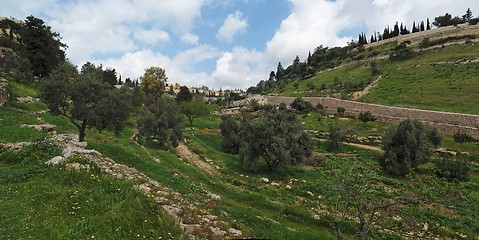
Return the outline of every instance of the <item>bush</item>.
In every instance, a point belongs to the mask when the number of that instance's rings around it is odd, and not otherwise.
[[[469,171],[470,169],[466,161],[462,160],[458,160],[440,159],[435,162],[436,170],[436,174],[438,177],[445,178],[449,180],[453,180],[455,179],[461,181],[468,181],[469,179]]]
[[[342,132],[340,127],[334,125],[330,125],[329,128],[329,132],[327,140],[326,138],[325,146],[327,151],[336,151],[341,150],[342,146],[342,142],[345,136],[346,135]]]
[[[379,160],[380,165],[387,171],[396,175],[404,176],[411,170],[422,164],[429,162],[431,153],[430,148],[431,144],[427,136],[429,129],[426,125],[416,120],[409,120],[402,121],[397,127],[390,128],[383,137],[382,141],[383,143],[384,155]]]
[[[429,141],[433,144],[433,146],[437,148],[437,147],[441,145],[443,140],[443,135],[436,129],[438,128],[433,128],[429,130],[428,137]]]
[[[367,111],[368,112],[360,112],[359,117],[358,115],[359,120],[360,120],[365,123],[369,121],[375,121],[376,119],[376,118],[371,112]]]
[[[344,107],[337,107],[337,113],[341,115],[342,116],[343,116],[346,110]]]
[[[300,97],[299,97],[295,99],[294,100],[290,105],[291,107],[292,108],[300,112],[308,112],[312,110],[313,108],[312,104],[304,100]]]
[[[453,137],[454,141],[460,143],[461,145],[465,142],[474,142],[475,140],[472,136],[465,132],[461,131],[458,131],[454,133]]]

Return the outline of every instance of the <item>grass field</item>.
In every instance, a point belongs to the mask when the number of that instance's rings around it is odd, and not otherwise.
[[[479,114],[479,69],[475,61],[468,61],[478,57],[479,46],[474,43],[464,43],[466,44],[451,45],[440,48],[431,49],[418,52],[411,59],[398,61],[380,60],[374,60],[382,73],[382,78],[377,86],[368,94],[362,97],[360,101],[385,105],[406,107],[473,114]],[[346,83],[350,82],[356,84],[363,82],[365,86],[378,77],[372,75],[372,69],[368,60],[327,71],[321,72],[311,78],[292,81],[280,92],[277,88],[273,93],[285,96],[301,97],[312,96],[325,96],[345,91]],[[391,46],[386,44],[370,51],[381,52],[390,50]],[[314,84],[313,91],[307,86]],[[340,85],[335,84],[335,80],[340,82]],[[326,86],[326,89],[321,90],[321,86]]]
[[[478,143],[456,144],[449,135],[442,146],[455,151],[469,151],[472,155],[466,158],[472,168],[469,182],[450,181],[436,177],[434,164],[430,163],[403,178],[392,177],[382,171],[375,159],[376,152],[348,146],[337,152],[326,152],[324,145],[318,142],[314,151],[325,159],[319,166],[290,166],[278,172],[269,172],[265,164],[260,164],[258,172],[253,173],[243,168],[237,156],[224,153],[221,148],[222,138],[217,128],[220,122],[220,116],[209,115],[195,119],[193,126],[189,128],[185,119],[185,136],[188,146],[202,159],[210,159],[219,167],[218,174],[209,174],[179,159],[172,148],[161,148],[142,139],[142,146],[129,139],[135,130],[137,115],[130,118],[124,130],[118,134],[105,131],[87,130],[88,148],[95,149],[118,162],[135,168],[163,185],[180,193],[202,210],[216,215],[233,227],[240,229],[248,236],[271,239],[337,239],[331,225],[335,215],[329,214],[338,198],[344,198],[339,180],[357,180],[360,187],[368,187],[364,200],[383,199],[394,201],[413,200],[402,202],[401,211],[381,212],[385,219],[396,219],[404,231],[422,231],[426,222],[431,228],[431,233],[443,237],[458,238],[465,235],[470,239],[478,238],[479,221],[474,214],[479,211],[479,167],[477,158],[479,151]],[[77,239],[100,238],[129,239],[138,237],[143,238],[182,239],[186,237],[171,218],[145,196],[131,189],[135,182],[112,180],[96,170],[89,172],[68,172],[61,167],[49,167],[42,163],[58,153],[55,147],[41,143],[16,154],[2,149],[0,156],[0,235],[9,238],[72,238]],[[390,126],[375,122],[363,123],[356,119],[323,117],[319,112],[297,115],[305,129],[325,132],[330,124],[338,125],[344,129],[352,127],[358,136],[380,136]],[[43,136],[37,132],[18,130],[19,124],[35,120],[32,116],[10,108],[1,108],[0,140],[6,142],[27,140],[32,141]],[[46,121],[55,125],[58,133],[76,133],[77,129],[64,118],[46,113],[41,115]],[[357,225],[354,221],[348,220],[339,225],[345,239],[355,239]],[[374,239],[399,239],[399,236],[372,230],[368,236]],[[208,192],[220,195],[222,199],[213,204],[208,204]],[[435,159],[452,157],[433,155]],[[260,178],[267,178],[271,181],[267,184]],[[26,87],[23,92],[31,91]],[[272,185],[272,180],[279,185]]]

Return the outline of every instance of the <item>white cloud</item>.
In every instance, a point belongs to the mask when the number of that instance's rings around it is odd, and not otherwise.
[[[212,74],[212,76],[215,80],[216,85],[225,88],[246,88],[256,84],[260,79],[264,78],[264,72],[266,71],[264,63],[265,57],[264,53],[240,47],[236,47],[231,51],[225,52],[216,62],[216,69]]]
[[[220,41],[225,42],[232,43],[235,36],[236,35],[243,33],[245,33],[247,28],[248,28],[248,21],[247,19],[243,17],[243,13],[239,11],[237,11],[233,14],[229,14],[225,20],[223,25],[221,26],[216,35],[216,38]]]
[[[199,37],[197,35],[190,33],[186,33],[182,35],[181,35],[180,39],[183,43],[187,44],[194,45],[198,44],[199,40]]]
[[[170,40],[170,35],[166,32],[162,30],[158,29],[147,30],[145,29],[140,29],[138,30],[133,32],[133,34],[134,38],[150,46],[158,43],[167,42]]]

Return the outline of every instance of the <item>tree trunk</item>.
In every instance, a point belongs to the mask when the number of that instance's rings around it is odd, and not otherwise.
[[[86,121],[85,119],[82,123],[82,124],[79,129],[79,141],[82,142],[83,142],[85,137],[86,133],[85,134],[87,123],[86,125]]]

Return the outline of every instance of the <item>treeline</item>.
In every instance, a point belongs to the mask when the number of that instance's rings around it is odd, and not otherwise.
[[[469,7],[462,17],[457,16],[453,17],[448,13],[442,16],[435,17],[434,22],[430,23],[429,17],[426,22],[422,21],[419,23],[413,22],[411,31],[402,23],[397,22],[391,29],[389,26],[384,29],[382,34],[378,32],[370,36],[369,41],[365,33],[360,33],[357,43],[353,40],[346,46],[329,48],[322,45],[316,47],[313,53],[309,52],[307,59],[301,62],[299,56],[296,56],[291,65],[285,69],[280,61],[275,71],[271,71],[267,80],[261,80],[258,84],[247,89],[247,94],[265,94],[270,93],[276,89],[283,92],[288,83],[298,79],[305,79],[310,77],[320,71],[333,68],[338,66],[346,61],[351,61],[363,59],[364,55],[352,53],[354,49],[364,50],[363,45],[395,37],[401,35],[405,35],[418,32],[430,30],[433,26],[438,27],[442,27],[466,23],[473,25],[479,23],[479,17],[473,18],[472,12]],[[390,55],[394,59],[404,59],[404,56],[409,56],[411,52],[404,44],[396,48]]]
[[[370,36],[369,43],[365,33],[359,34],[357,45],[362,45],[379,41],[384,40],[402,35],[406,35],[411,33],[415,33],[429,30],[431,29],[431,23],[428,17],[425,24],[423,20],[419,23],[413,22],[411,30],[407,29],[407,27],[401,23],[396,22],[392,29],[388,25],[383,31],[383,33],[377,32]],[[437,28],[466,23],[473,25],[477,24],[479,22],[479,18],[473,18],[472,10],[468,8],[465,14],[460,17],[458,16],[452,17],[452,15],[448,13],[442,16],[435,17],[435,20],[432,24]]]

